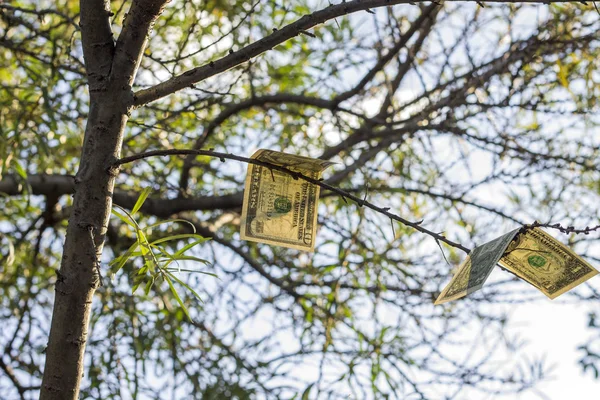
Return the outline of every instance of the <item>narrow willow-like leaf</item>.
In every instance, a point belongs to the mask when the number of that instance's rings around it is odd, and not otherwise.
[[[183,247],[174,253],[175,256],[179,255],[183,255],[184,253],[197,245],[202,243],[208,240],[210,240],[210,238],[203,238],[187,244]]]
[[[131,219],[120,213],[113,208],[112,210],[112,214],[113,214],[119,218],[120,220],[130,226],[135,228],[136,226],[136,225]]]
[[[175,261],[193,261],[202,263],[206,265],[210,265],[212,264],[208,261],[194,256],[174,255],[173,254],[172,260]]]
[[[179,268],[168,267],[170,268],[165,268],[166,271],[173,272],[182,272],[197,273],[211,276],[216,278],[219,279],[219,277],[217,274],[209,272],[199,270],[195,270],[183,268],[179,269]]]
[[[147,187],[143,189],[134,206],[132,209],[131,213],[132,217],[140,209],[149,195],[152,189],[149,187]]]
[[[136,233],[142,254],[146,263],[150,266],[150,270],[153,274],[160,267],[156,256],[152,250],[152,245],[148,241],[146,236],[141,229],[137,225]]]
[[[196,298],[202,302],[204,302],[203,301],[199,294],[195,291],[187,284],[171,273],[167,273],[169,277],[170,277],[186,288],[188,290],[193,293]]]
[[[145,294],[148,295],[155,281],[154,277],[151,277],[149,281],[146,283],[145,290]]]
[[[308,400],[309,398],[310,392],[313,386],[314,386],[314,382],[313,384],[310,384],[304,391],[302,395],[301,400]]]
[[[122,255],[116,258],[109,263],[110,268],[114,266],[115,267],[110,269],[112,274],[116,274],[134,254],[135,250],[138,246],[138,242],[135,242],[135,243],[131,245],[129,249]]]
[[[13,160],[15,170],[20,177],[25,180],[27,179],[27,173],[20,163],[16,160]]]
[[[168,265],[174,261],[176,261],[175,257],[164,248],[162,246],[152,245],[150,246],[158,250],[166,258],[158,260],[159,263],[165,263],[161,265],[161,269],[165,269]]]
[[[4,266],[7,267],[11,267],[14,262],[15,258],[15,249],[13,243],[8,236],[4,235],[1,231],[0,233],[0,238],[4,238],[7,241],[8,245],[8,254],[4,260],[5,264]]]
[[[163,275],[169,286],[171,291],[173,294],[175,298],[190,321],[192,320],[187,309],[174,286],[168,274],[163,274]]]
[[[173,235],[168,237],[157,239],[149,244],[153,245],[170,241],[178,240],[188,238],[194,238],[202,242],[208,240],[208,239],[202,237],[202,236],[195,234],[180,234],[176,235]]]
[[[141,282],[137,282],[139,283],[134,284],[132,288],[132,294],[136,294],[135,293],[139,287]]]
[[[176,223],[176,222],[188,224],[192,229],[194,234],[195,232],[196,234],[196,228],[194,224],[187,220],[183,219],[173,218],[175,219],[170,219],[159,221],[148,226],[149,229],[152,228],[169,223]]]

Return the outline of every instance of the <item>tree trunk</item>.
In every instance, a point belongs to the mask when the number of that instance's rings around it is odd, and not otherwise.
[[[79,169],[75,179],[75,193],[73,211],[70,216],[60,269],[57,273],[55,299],[40,399],[77,399],[83,371],[85,348],[93,296],[100,282],[100,267],[99,262],[112,205],[112,199],[116,172],[107,167],[120,156],[123,133],[133,102],[131,87],[145,47],[148,33],[155,19],[161,12],[166,0],[134,0],[116,45],[113,40],[109,20],[109,0],[81,0],[81,25],[83,49],[90,93],[90,107]]]
[[[128,117],[123,105],[124,93],[120,92],[106,97],[92,106],[86,129],[86,139],[83,148],[80,169],[75,180],[76,191],[72,213],[70,217],[60,270],[57,274],[55,293],[55,300],[49,341],[46,353],[46,360],[41,399],[54,399],[77,398],[79,385],[83,369],[83,358],[87,337],[92,298],[99,283],[99,257],[102,251],[104,237],[112,203],[112,195],[115,178],[105,168],[120,152],[123,130]]]

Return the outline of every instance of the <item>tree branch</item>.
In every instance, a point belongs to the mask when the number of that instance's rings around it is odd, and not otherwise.
[[[19,381],[11,365],[5,363],[3,359],[3,355],[0,355],[0,368],[6,375],[12,383],[19,394],[19,397],[24,400],[26,398],[25,394],[27,391],[38,390],[40,386],[23,386]]]
[[[408,42],[427,19],[431,18],[433,12],[438,5],[436,4],[432,4],[424,9],[420,16],[413,22],[407,32],[402,34],[400,39],[395,46],[390,49],[387,54],[380,59],[378,61],[363,77],[357,85],[351,89],[336,96],[333,101],[336,105],[360,93],[366,86],[376,75],[380,71],[399,53],[401,49],[405,47]]]
[[[108,83],[108,79],[111,69],[114,51],[114,42],[109,19],[110,15],[110,5],[108,0],[82,0],[80,3],[80,23],[82,38],[85,67],[87,73],[90,92],[103,91]]]
[[[232,210],[242,207],[243,191],[217,196],[200,196],[196,197],[167,199],[148,197],[140,210],[143,213],[161,218],[166,218],[182,212],[192,211]],[[45,196],[74,194],[74,177],[67,175],[29,175],[26,183],[31,189],[32,194]],[[445,199],[452,202],[456,202],[484,210],[519,224],[523,226],[523,222],[499,210],[472,201],[466,200],[461,197],[419,189],[403,187],[399,188],[381,187],[370,187],[371,191],[380,193],[385,192],[416,193],[435,198]],[[23,194],[26,188],[16,177],[8,175],[0,181],[0,194],[14,196]],[[115,204],[127,209],[132,209],[140,193],[121,190],[115,190],[113,199]],[[349,193],[365,193],[365,187],[357,187],[343,190]],[[63,209],[63,212],[52,217],[55,221],[68,217],[65,213],[67,209]],[[322,198],[340,195],[335,193],[326,192],[321,195]],[[332,184],[336,182],[329,180],[327,182]]]
[[[250,164],[258,165],[288,174],[296,179],[300,179],[336,193],[345,199],[349,199],[357,203],[360,207],[364,206],[414,229],[448,245],[469,253],[471,250],[460,244],[447,239],[444,235],[433,232],[421,226],[422,221],[412,222],[408,220],[390,212],[388,207],[379,207],[369,202],[354,195],[320,180],[309,177],[281,166],[276,165],[245,157],[224,153],[206,150],[185,150],[172,149],[168,150],[163,150],[151,151],[119,159],[107,167],[109,169],[115,169],[124,164],[155,156],[184,155],[194,154],[218,158],[222,161],[229,159]]]
[[[76,23],[74,19],[67,14],[54,9],[42,9],[28,8],[11,5],[5,4],[0,4],[0,9],[12,11],[17,11],[26,14],[31,14],[36,15],[39,19],[47,15],[55,15],[60,17],[67,21],[77,30],[80,31],[80,26]]]
[[[195,143],[193,149],[198,150],[203,146],[207,139],[215,130],[220,125],[230,117],[242,111],[253,107],[257,107],[275,103],[277,104],[290,103],[298,104],[316,107],[333,111],[338,110],[358,117],[370,121],[368,117],[352,111],[339,107],[336,101],[289,93],[280,93],[278,94],[252,97],[252,98],[232,104],[226,108],[214,119],[208,124],[202,134]],[[185,158],[180,179],[180,188],[182,192],[187,191],[190,171],[195,155],[191,154]]]
[[[192,69],[155,86],[136,92],[133,105],[138,107],[166,96],[242,64],[259,55],[292,38],[297,36],[310,29],[329,20],[360,11],[364,11],[380,7],[402,4],[416,3],[412,0],[356,0],[333,5],[303,17],[268,36],[222,58],[200,67]],[[513,3],[534,3],[543,4],[554,3],[577,2],[566,0],[526,0],[522,1],[500,0],[492,0],[488,2]]]
[[[115,52],[111,74],[111,80],[131,86],[140,63],[143,56],[144,49],[147,43],[148,35],[156,19],[161,13],[168,0],[137,0],[133,2],[124,22],[123,28],[116,43]]]
[[[62,195],[74,193],[74,176],[70,175],[36,175],[32,174],[27,176],[27,182],[21,179],[11,175],[4,176],[0,181],[0,194],[11,196],[19,195],[27,192],[29,187],[31,190],[31,194],[38,195]]]
[[[192,198],[160,199],[148,198],[140,210],[147,214],[156,216],[160,218],[165,218],[182,211],[228,209],[240,207],[242,203],[242,192],[219,196],[204,196]],[[73,194],[75,189],[74,177],[69,175],[29,175],[26,183],[14,176],[9,175],[0,180],[0,194],[14,196],[24,194],[30,187],[32,195],[55,196]],[[137,200],[139,193],[115,190],[113,198],[114,203],[130,210]]]

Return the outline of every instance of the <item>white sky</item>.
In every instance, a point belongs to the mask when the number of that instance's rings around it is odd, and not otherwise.
[[[543,294],[538,293],[539,301],[529,304],[516,305],[508,331],[511,334],[519,333],[528,343],[524,350],[533,356],[539,356],[544,355],[548,364],[554,367],[551,374],[552,380],[540,383],[537,387],[537,392],[531,391],[521,395],[501,396],[494,399],[511,399],[528,400],[551,399],[576,399],[580,400],[597,399],[600,393],[600,380],[595,380],[590,372],[584,376],[580,367],[577,362],[582,353],[575,349],[582,344],[591,336],[591,331],[587,329],[587,312],[591,307],[587,305],[569,304],[561,303],[560,297],[554,300],[547,299]],[[505,274],[501,269],[496,269],[493,274]],[[598,285],[598,275],[590,280]]]

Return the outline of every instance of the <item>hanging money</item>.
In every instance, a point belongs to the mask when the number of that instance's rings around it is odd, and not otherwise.
[[[534,286],[551,299],[555,298],[582,283],[598,273],[593,267],[557,240],[539,228],[533,228],[518,236],[510,245],[505,256],[500,259],[499,264]]]
[[[520,229],[516,229],[489,242],[479,246],[472,250],[467,257],[459,267],[456,273],[450,282],[441,293],[434,304],[437,305],[463,297],[472,293],[480,289],[484,284],[493,269],[519,230]]]
[[[300,179],[295,179],[289,174],[259,165],[249,164],[246,179],[242,210],[241,233],[241,239],[309,251],[314,251],[317,223],[317,210],[320,187]],[[267,163],[280,166],[314,179],[319,179],[323,171],[333,163],[328,161],[320,160],[268,150],[257,150],[251,158]]]

